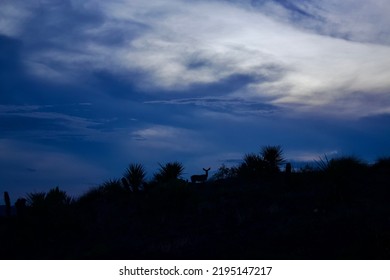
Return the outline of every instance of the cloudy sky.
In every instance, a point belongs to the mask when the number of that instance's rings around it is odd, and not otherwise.
[[[71,194],[77,195],[107,179],[120,177],[129,163],[143,163],[152,177],[159,164],[177,160],[184,164],[187,179],[191,174],[202,172],[202,167],[211,167],[214,171],[222,164],[236,163],[245,153],[258,152],[263,145],[282,145],[288,160],[316,160],[321,155],[356,155],[369,162],[390,153],[390,4],[385,0],[303,0],[299,1],[281,0],[124,0],[102,1],[43,0],[39,1],[0,0],[0,191],[8,191],[15,197],[33,191],[45,191],[57,185]]]

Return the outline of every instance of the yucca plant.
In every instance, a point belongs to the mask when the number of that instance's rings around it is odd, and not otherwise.
[[[133,191],[140,190],[145,181],[146,173],[144,166],[140,164],[130,164],[128,168],[125,170],[124,175]]]
[[[283,151],[280,145],[276,146],[265,146],[261,148],[261,152],[260,152],[262,159],[266,164],[268,170],[272,172],[279,172],[280,170],[279,166],[285,162],[285,160],[283,156]]]
[[[184,168],[182,164],[182,163],[175,161],[176,162],[171,162],[164,165],[163,165],[159,163],[160,168],[158,173],[154,175],[154,179],[158,182],[162,182],[163,183],[171,181],[177,179],[183,174]]]

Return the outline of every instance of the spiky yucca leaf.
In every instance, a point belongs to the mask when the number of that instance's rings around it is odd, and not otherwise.
[[[239,166],[237,170],[239,176],[244,178],[251,179],[255,179],[260,177],[264,171],[265,163],[259,155],[252,153],[249,154],[245,154],[243,161]]]
[[[174,161],[176,162],[171,162],[164,165],[163,165],[159,163],[160,168],[158,173],[154,175],[155,180],[159,182],[166,182],[177,179],[182,175],[184,170],[184,166],[180,162]]]
[[[325,154],[324,159],[322,157],[317,163],[318,166],[321,171],[334,173],[335,172],[340,173],[351,172],[355,172],[362,169],[362,168],[366,167],[366,165],[363,161],[358,158],[354,156],[346,156],[335,158],[329,160]]]
[[[260,169],[264,166],[264,162],[262,158],[259,155],[251,153],[249,154],[245,154],[244,159],[243,158],[244,164],[245,164],[249,167],[256,169]]]
[[[124,175],[130,185],[133,189],[140,189],[145,181],[146,173],[144,166],[141,164],[130,164],[128,168],[125,170]]]
[[[37,207],[41,207],[45,206],[45,202],[46,194],[45,192],[37,192],[33,193],[28,193],[27,196],[27,201],[28,205],[35,208]]]
[[[285,160],[283,156],[283,151],[280,145],[276,146],[265,146],[261,148],[261,153],[260,153],[263,160],[266,164],[268,169],[271,171],[280,171],[280,170],[279,166],[285,162]]]
[[[316,163],[317,167],[320,171],[326,172],[328,170],[329,164],[329,160],[327,156],[327,155],[322,156],[324,157],[319,157],[319,160],[315,160],[314,162]]]
[[[103,195],[110,194],[115,194],[122,193],[124,190],[120,181],[121,180],[115,179],[107,179],[102,185],[98,187],[101,191]]]

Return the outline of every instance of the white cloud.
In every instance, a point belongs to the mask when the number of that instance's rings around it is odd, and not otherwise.
[[[196,132],[188,129],[174,127],[168,126],[157,125],[153,125],[148,127],[140,129],[135,131],[130,134],[131,138],[131,145],[136,145],[137,147],[156,150],[163,152],[164,150],[168,153],[177,152],[184,152],[195,153],[201,150],[204,144],[204,140],[202,140]]]
[[[100,1],[85,1],[86,7],[93,6],[93,10],[100,13],[104,21],[96,25],[85,24],[81,22],[78,35],[62,34],[50,39],[54,46],[25,54],[33,74],[58,80],[79,79],[86,72],[105,70],[125,76],[137,71],[145,74],[145,78],[140,80],[139,86],[164,88],[170,90],[180,90],[195,84],[206,84],[218,82],[232,75],[242,74],[260,78],[235,93],[244,98],[252,95],[270,98],[274,104],[317,112],[319,110],[326,112],[338,111],[338,100],[343,99],[344,111],[357,116],[388,112],[390,107],[390,101],[387,97],[390,90],[390,58],[388,5],[382,0],[368,2],[351,0],[340,2],[335,0],[313,4],[307,1],[297,6],[314,16],[297,21],[282,16],[292,13],[281,6],[269,2],[259,8],[222,1],[194,1],[190,3],[177,0],[153,1],[134,0]],[[353,99],[356,92],[368,96],[379,96],[385,101],[366,108],[364,104]],[[118,33],[122,36],[121,43],[113,45],[104,41],[105,35]],[[270,65],[277,66],[270,71]],[[63,44],[55,47],[55,42]],[[28,26],[24,26],[27,33]]]

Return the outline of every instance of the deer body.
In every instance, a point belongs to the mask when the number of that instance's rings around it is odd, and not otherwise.
[[[191,178],[191,182],[194,183],[199,182],[203,183],[207,180],[208,176],[208,170],[209,172],[210,168],[207,169],[203,168],[203,169],[205,172],[205,174],[201,175],[192,175]]]

